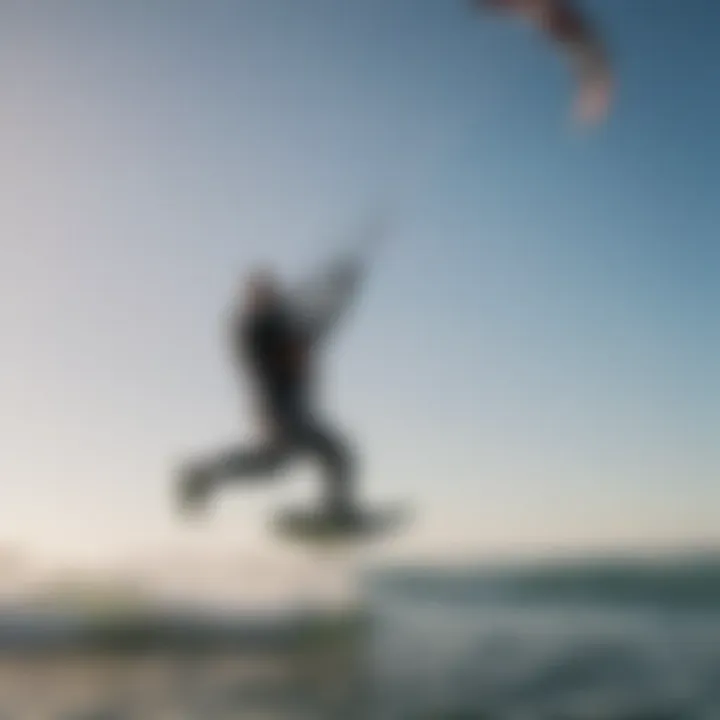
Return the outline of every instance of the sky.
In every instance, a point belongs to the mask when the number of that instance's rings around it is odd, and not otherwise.
[[[55,558],[102,558],[168,546],[255,550],[274,547],[262,524],[275,506],[312,496],[317,483],[311,466],[301,465],[272,488],[222,493],[208,522],[188,529],[173,514],[170,479],[181,459],[244,440],[249,429],[247,389],[229,363],[223,315],[246,269],[269,262],[290,279],[300,278],[344,243],[367,213],[386,205],[394,214],[394,234],[367,282],[361,303],[324,360],[326,415],[353,436],[362,454],[362,493],[374,501],[399,498],[412,502],[417,520],[397,546],[404,552],[450,555],[529,547],[713,543],[720,539],[720,322],[720,201],[720,102],[715,75],[720,64],[720,7],[715,0],[586,0],[609,41],[618,74],[618,99],[607,125],[582,133],[569,124],[573,85],[566,67],[544,42],[520,24],[475,16],[462,3],[425,0],[273,0],[68,0],[0,3],[0,325],[3,337],[0,355],[0,544]]]

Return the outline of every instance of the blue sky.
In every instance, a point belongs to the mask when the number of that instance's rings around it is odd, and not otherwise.
[[[212,524],[191,534],[177,524],[168,502],[169,471],[183,454],[226,445],[247,430],[246,401],[227,361],[221,318],[242,271],[257,261],[273,262],[293,278],[314,265],[377,203],[397,203],[397,231],[370,281],[358,314],[327,359],[327,409],[364,447],[364,489],[372,497],[412,497],[420,518],[404,542],[409,551],[470,552],[532,544],[550,545],[709,542],[718,538],[720,299],[718,93],[720,9],[714,0],[588,0],[609,39],[618,67],[619,95],[610,123],[594,132],[575,132],[568,122],[573,86],[565,67],[540,39],[520,25],[471,15],[461,2],[300,0],[186,1],[41,0],[0,5],[0,82],[4,95],[0,117],[0,315],[4,334],[0,359],[1,476],[0,541],[59,555],[95,555],[174,542],[263,547],[262,519],[274,504],[312,492],[312,469],[305,467],[268,493],[225,494]]]

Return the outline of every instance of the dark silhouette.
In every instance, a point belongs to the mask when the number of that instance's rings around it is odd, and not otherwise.
[[[255,271],[244,283],[242,303],[231,313],[230,334],[234,358],[239,370],[248,375],[256,392],[258,417],[263,429],[263,439],[254,445],[231,448],[212,457],[187,463],[181,470],[178,487],[181,505],[187,509],[198,508],[221,484],[260,482],[268,481],[298,457],[309,455],[322,467],[324,482],[324,500],[322,510],[339,519],[352,515],[355,508],[355,478],[356,460],[347,439],[319,417],[314,400],[316,354],[354,298],[365,269],[365,256],[357,253],[332,264],[325,272],[307,282],[304,288],[294,291],[284,287],[269,270]]]

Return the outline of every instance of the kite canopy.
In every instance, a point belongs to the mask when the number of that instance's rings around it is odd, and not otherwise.
[[[529,22],[550,38],[567,57],[578,78],[579,88],[575,108],[575,115],[582,123],[596,123],[602,121],[608,114],[612,100],[613,76],[606,50],[597,32],[590,22],[570,0],[472,0],[473,5],[479,9],[513,14]]]

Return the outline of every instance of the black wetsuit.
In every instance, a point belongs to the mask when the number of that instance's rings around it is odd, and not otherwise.
[[[235,329],[236,356],[250,372],[261,393],[269,411],[278,421],[289,415],[302,414],[308,410],[309,373],[308,342],[300,327],[286,307],[279,303],[275,307],[238,319]]]
[[[354,454],[345,438],[333,427],[319,419],[312,397],[315,383],[312,368],[315,354],[342,316],[354,294],[363,266],[355,262],[333,263],[323,278],[314,279],[307,292],[294,293],[294,302],[279,302],[261,312],[233,315],[230,329],[233,355],[243,373],[249,372],[251,380],[259,392],[270,420],[262,439],[250,445],[237,445],[212,455],[200,470],[214,482],[250,483],[267,481],[298,456],[309,454],[319,463],[323,471],[325,507],[335,512],[345,512],[354,506],[356,464]],[[319,290],[320,302],[310,299]]]
[[[235,357],[243,368],[250,371],[252,381],[258,385],[267,412],[272,420],[271,431],[262,442],[254,447],[235,447],[217,457],[212,464],[212,471],[216,478],[239,482],[265,479],[300,454],[310,453],[323,465],[325,482],[325,501],[328,507],[339,511],[352,505],[352,477],[353,464],[345,440],[318,419],[309,400],[310,381],[308,336],[285,306],[278,304],[273,308],[259,313],[234,318],[232,328]]]

